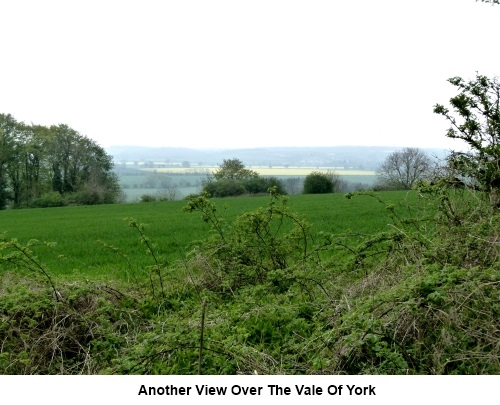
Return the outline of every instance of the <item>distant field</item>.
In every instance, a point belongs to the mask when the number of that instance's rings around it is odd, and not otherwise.
[[[8,238],[17,238],[22,244],[31,239],[57,243],[55,247],[35,246],[33,250],[51,271],[60,274],[71,274],[83,277],[97,276],[129,279],[152,263],[152,258],[145,254],[145,246],[139,243],[137,231],[128,227],[125,217],[132,217],[148,225],[146,231],[151,240],[158,245],[158,253],[162,255],[171,263],[181,259],[190,251],[192,242],[205,238],[210,227],[201,220],[198,213],[189,214],[182,211],[185,201],[173,201],[142,204],[125,204],[0,211],[0,233],[5,232]],[[357,233],[370,234],[387,228],[390,221],[386,210],[374,198],[362,196],[348,200],[341,194],[322,195],[298,195],[289,197],[289,206],[291,210],[304,215],[313,226],[314,234],[321,231],[336,233],[351,231]],[[240,214],[267,205],[268,197],[235,198],[215,199],[220,214],[230,221]],[[403,192],[381,192],[383,199],[396,203],[414,194]],[[124,258],[98,244],[98,240],[118,248],[130,259],[131,269]]]
[[[120,183],[124,189],[128,202],[138,201],[140,197],[145,194],[162,194],[166,190],[161,186],[166,180],[176,187],[178,191],[178,199],[182,198],[190,194],[200,192],[202,185],[202,181],[206,179],[207,173],[217,170],[217,167],[210,167],[185,168],[180,167],[172,168],[136,168],[132,171],[118,172]],[[312,167],[297,167],[293,168],[277,167],[254,167],[250,167],[262,176],[274,176],[284,180],[291,177],[298,178],[303,178],[313,171],[324,171],[327,169],[319,169]],[[357,170],[344,170],[336,169],[335,172],[346,182],[356,185],[363,185],[365,188],[373,186],[376,179],[375,172],[371,171]]]
[[[259,175],[268,176],[306,176],[314,171],[322,171],[331,170],[326,168],[306,167],[282,167],[278,166],[274,167],[262,167],[250,166],[247,168],[256,171]],[[201,171],[214,172],[219,168],[217,167],[202,167],[198,168],[145,168],[140,170],[151,172],[164,173],[197,173]],[[356,170],[330,169],[342,176],[375,176],[375,171]]]

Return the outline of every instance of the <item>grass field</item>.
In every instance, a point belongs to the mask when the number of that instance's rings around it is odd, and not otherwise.
[[[93,277],[127,278],[151,263],[152,259],[145,254],[145,246],[139,243],[139,236],[136,230],[129,227],[125,218],[134,218],[147,225],[146,233],[157,246],[158,253],[164,256],[169,263],[182,259],[189,250],[192,243],[206,237],[210,227],[200,219],[200,215],[196,213],[190,214],[182,211],[187,201],[168,201],[143,204],[125,204],[0,211],[0,232],[6,232],[7,238],[17,238],[22,244],[32,239],[47,242],[56,242],[55,246],[49,249],[45,246],[34,247],[35,252],[51,271],[57,274],[69,274]],[[313,233],[324,232],[339,233],[349,231],[362,234],[369,234],[388,228],[389,218],[382,205],[373,198],[362,196],[349,200],[342,194],[298,195],[289,197],[289,210],[303,214],[312,225]],[[243,213],[267,205],[268,197],[214,199],[222,216],[230,222]],[[381,192],[382,199],[395,203],[413,195],[406,192]],[[98,240],[120,249],[129,259],[132,265],[131,270],[124,258],[101,245]]]

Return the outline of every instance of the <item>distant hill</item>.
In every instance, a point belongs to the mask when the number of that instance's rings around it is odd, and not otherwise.
[[[205,165],[203,166],[221,164],[223,159],[238,158],[247,166],[284,166],[282,165],[317,167],[334,167],[367,170],[376,170],[382,161],[391,153],[402,148],[398,147],[365,146],[307,147],[275,147],[240,149],[198,149],[161,147],[113,146],[105,149],[108,153],[113,156],[116,163],[123,162],[164,162],[170,164],[188,162],[192,166]],[[430,155],[440,158],[446,156],[446,150],[441,149],[421,148]]]

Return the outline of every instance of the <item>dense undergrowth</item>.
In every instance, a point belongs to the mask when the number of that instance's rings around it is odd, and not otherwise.
[[[420,184],[418,202],[403,210],[370,193],[348,194],[350,199],[373,198],[380,200],[380,211],[392,215],[392,224],[387,231],[364,235],[348,233],[313,233],[307,219],[290,211],[286,199],[271,191],[268,206],[245,213],[233,221],[225,221],[214,202],[204,195],[191,199],[184,210],[198,214],[212,229],[179,263],[171,264],[161,255],[161,245],[149,239],[145,226],[133,219],[128,220],[151,261],[135,283],[86,281],[76,281],[60,276],[54,278],[36,258],[30,246],[4,237],[0,244],[0,372],[4,374],[254,374],[495,374],[500,373],[499,220],[481,194],[466,190],[450,190],[440,185]]]

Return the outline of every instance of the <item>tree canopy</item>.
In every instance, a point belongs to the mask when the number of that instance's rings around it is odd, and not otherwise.
[[[245,180],[254,177],[258,177],[258,175],[255,171],[247,169],[246,168],[242,161],[236,158],[231,159],[224,159],[222,164],[219,165],[219,169],[213,174],[215,179],[218,180],[230,179],[235,180]]]
[[[340,190],[343,186],[342,182],[340,178],[337,174],[332,171],[322,172],[314,171],[305,177],[303,188],[303,194],[317,194],[332,193]]]
[[[218,170],[204,183],[204,191],[213,197],[221,197],[236,196],[246,194],[260,194],[267,193],[271,187],[276,187],[278,194],[286,194],[285,186],[282,181],[275,177],[265,177],[259,176],[257,172],[246,168],[241,160],[234,158],[232,159],[224,159]]]
[[[451,110],[440,103],[434,106],[434,112],[445,117],[451,125],[447,132],[447,137],[464,141],[470,149],[466,152],[454,151],[449,158],[450,167],[467,181],[472,182],[474,186],[488,193],[492,204],[496,209],[500,208],[500,82],[497,77],[489,78],[483,75],[477,74],[475,79],[467,81],[459,77],[451,77],[448,81],[457,88],[458,94],[450,99]]]
[[[0,208],[5,208],[11,200],[13,207],[60,205],[65,203],[86,204],[107,203],[116,202],[121,192],[117,178],[113,171],[112,157],[105,152],[97,143],[64,124],[47,127],[39,125],[28,125],[17,121],[11,114],[0,114]]]
[[[378,183],[379,187],[387,189],[411,189],[417,181],[422,179],[429,173],[431,162],[430,158],[422,151],[417,148],[407,148],[391,153],[379,167],[377,171]]]

